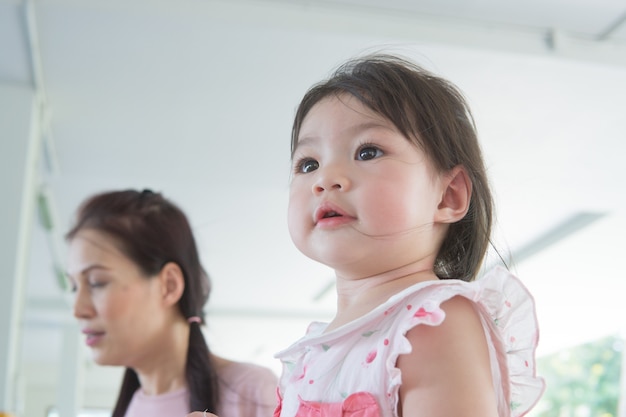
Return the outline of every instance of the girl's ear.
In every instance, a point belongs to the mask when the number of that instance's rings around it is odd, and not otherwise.
[[[465,167],[458,165],[442,177],[443,192],[441,200],[438,206],[435,218],[435,222],[446,223],[453,223],[462,219],[468,211],[472,192],[472,184]]]
[[[180,299],[183,293],[185,285],[183,273],[179,265],[173,262],[169,262],[164,265],[159,274],[159,279],[161,283],[161,293],[163,301],[167,306],[175,305]]]

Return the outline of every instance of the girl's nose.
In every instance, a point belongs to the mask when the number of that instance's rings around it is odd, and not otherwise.
[[[346,172],[343,170],[338,169],[338,167],[329,166],[327,167],[318,169],[316,180],[313,185],[313,194],[319,194],[328,191],[340,191],[345,192],[350,188],[351,182]]]

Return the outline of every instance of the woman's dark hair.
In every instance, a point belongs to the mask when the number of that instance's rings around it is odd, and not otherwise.
[[[401,57],[384,54],[375,54],[348,61],[341,66],[326,80],[309,88],[297,109],[292,130],[291,146],[292,156],[297,144],[302,122],[313,106],[326,97],[348,94],[356,98],[366,106],[391,121],[406,138],[425,153],[439,172],[446,172],[458,165],[465,167],[472,183],[472,193],[468,213],[458,222],[451,224],[435,261],[435,272],[440,279],[455,278],[472,281],[478,273],[490,242],[493,212],[493,201],[477,136],[474,121],[469,108],[461,92],[450,82],[434,75],[408,60]]]
[[[204,322],[203,308],[210,294],[210,280],[201,264],[194,237],[187,218],[180,208],[160,194],[149,191],[124,190],[101,193],[88,198],[79,208],[75,224],[66,235],[67,240],[73,239],[80,230],[87,229],[96,230],[111,236],[125,255],[140,267],[147,278],[157,275],[165,264],[172,262],[177,264],[183,272],[185,287],[178,304],[181,313],[185,318],[198,317]],[[217,376],[213,362],[199,323],[191,321],[185,375],[190,395],[189,411],[206,409],[215,413],[218,402],[218,389]],[[140,385],[136,372],[130,368],[126,368],[119,396],[111,417],[123,417],[134,394]]]

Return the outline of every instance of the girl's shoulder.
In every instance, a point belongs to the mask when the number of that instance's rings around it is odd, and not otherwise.
[[[507,270],[501,267],[496,267],[475,281],[469,282],[453,279],[422,282],[407,288],[391,297],[387,302],[377,309],[384,309],[386,315],[392,312],[401,312],[419,322],[434,325],[440,324],[445,318],[446,312],[441,308],[442,304],[454,298],[461,298],[468,301],[457,300],[453,304],[467,307],[472,306],[484,315],[491,318],[494,326],[503,330],[517,327],[521,324],[511,319],[525,317],[522,323],[524,327],[529,328],[534,332],[533,336],[538,337],[538,328],[534,300],[529,291],[517,277]]]
[[[438,416],[463,414],[475,416],[493,417],[497,415],[508,416],[506,403],[498,400],[497,390],[503,385],[498,375],[492,375],[490,353],[479,316],[471,300],[460,296],[454,296],[440,305],[446,317],[439,324],[416,326],[408,330],[404,336],[410,346],[409,351],[398,357],[396,366],[400,370],[402,383],[399,387],[402,409],[405,414],[413,414],[412,410],[427,409],[432,410],[431,415]],[[450,393],[454,393],[454,401],[449,401]],[[471,413],[465,408],[471,403]]]
[[[535,351],[538,341],[539,331],[533,298],[521,281],[506,269],[498,267],[492,270],[476,281],[443,280],[411,287],[390,299],[390,307],[395,311],[394,324],[398,333],[405,334],[411,346],[399,353],[421,352],[413,357],[425,366],[433,363],[433,370],[445,363],[458,363],[450,369],[463,369],[476,361],[476,357],[487,352],[494,379],[502,384],[503,394],[509,400],[501,406],[509,408],[512,415],[521,415],[536,403],[544,389],[544,381],[535,374]]]

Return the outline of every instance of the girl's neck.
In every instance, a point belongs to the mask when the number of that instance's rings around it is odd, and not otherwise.
[[[434,272],[432,263],[420,261],[405,265],[395,269],[382,272],[378,274],[356,279],[342,277],[339,273],[337,277],[337,314],[327,329],[331,330],[358,318],[385,302],[392,296],[417,283],[439,279]]]

